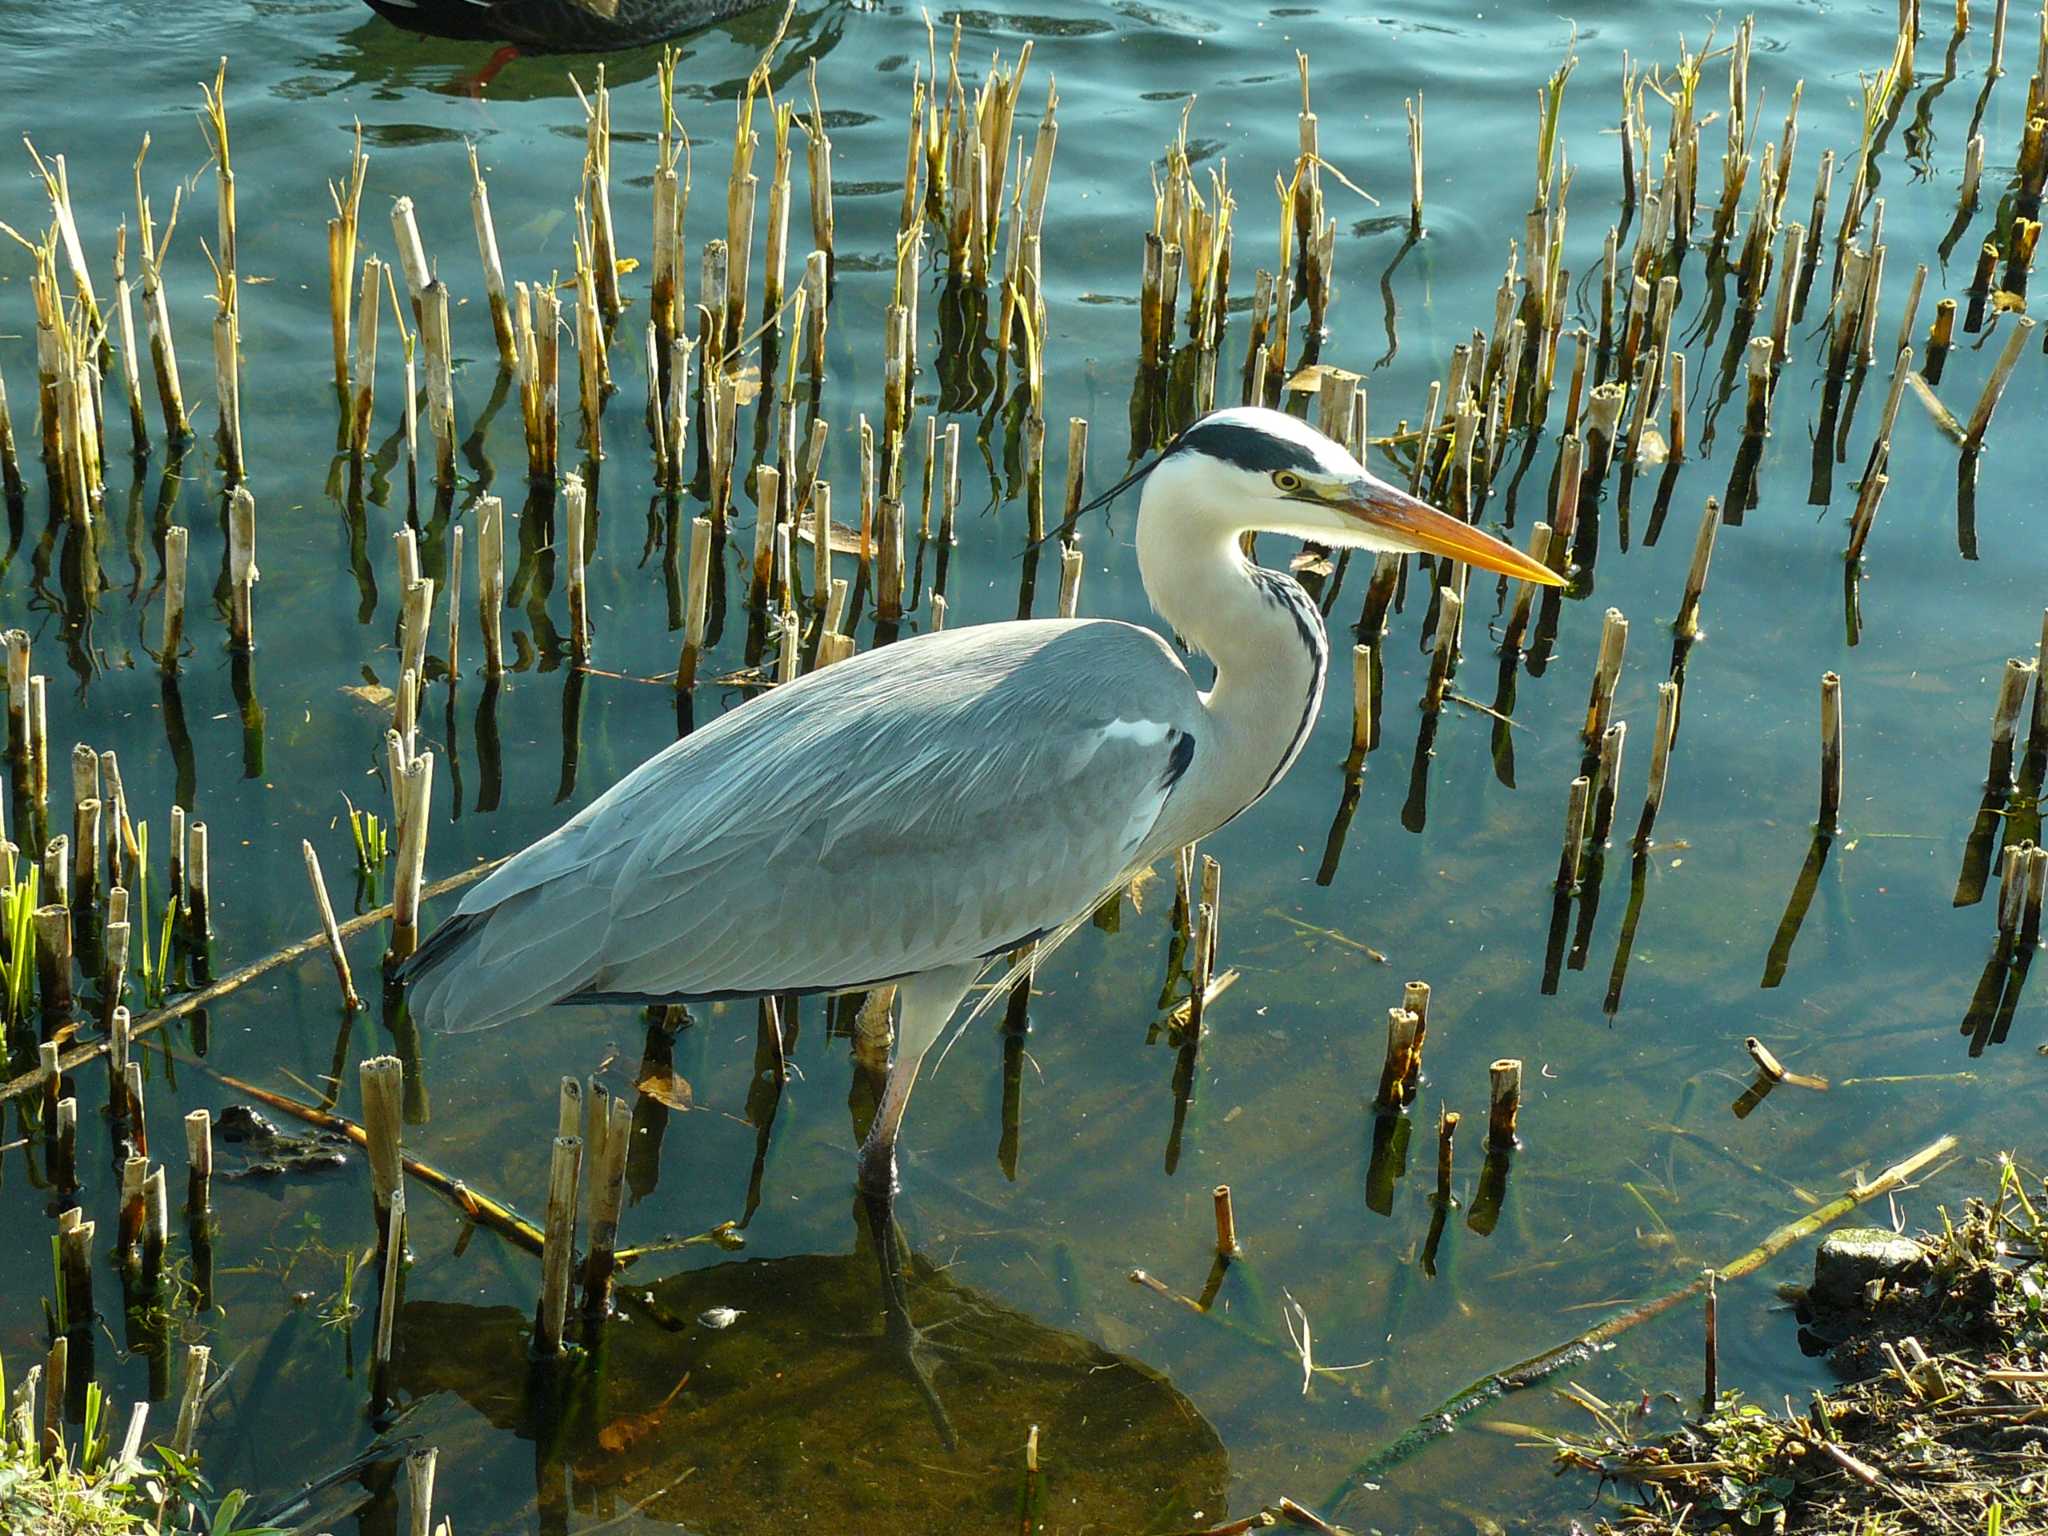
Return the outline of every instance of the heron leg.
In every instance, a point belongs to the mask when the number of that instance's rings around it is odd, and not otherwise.
[[[910,978],[899,986],[900,1014],[896,1044],[881,1102],[859,1155],[859,1186],[863,1194],[889,1203],[896,1188],[895,1148],[898,1131],[924,1055],[940,1036],[981,967],[978,962],[927,972]]]
[[[958,1436],[936,1387],[935,1362],[957,1352],[930,1339],[930,1329],[918,1326],[911,1318],[902,1238],[894,1222],[892,1196],[863,1192],[860,1197],[879,1266],[885,1327],[880,1347],[895,1359],[926,1406],[942,1444],[949,1453],[958,1449]]]
[[[486,89],[503,69],[523,56],[520,48],[513,44],[506,44],[496,49],[485,63],[474,71],[458,77],[453,83],[456,89],[474,100],[481,101]]]

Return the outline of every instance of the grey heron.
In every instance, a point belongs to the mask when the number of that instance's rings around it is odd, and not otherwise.
[[[559,1002],[700,1001],[776,993],[827,994],[897,985],[901,1018],[882,1100],[859,1154],[859,1186],[886,1208],[895,1188],[895,1142],[921,1062],[978,978],[1023,944],[1056,940],[1135,872],[1244,813],[1286,774],[1310,733],[1323,692],[1329,648],[1320,612],[1294,579],[1246,559],[1240,536],[1257,530],[1365,549],[1431,553],[1546,586],[1562,579],[1518,549],[1375,478],[1343,447],[1295,418],[1264,408],[1230,408],[1203,417],[1109,494],[1143,484],[1134,538],[1142,585],[1157,616],[1216,667],[1205,692],[1159,633],[1109,619],[1009,621],[923,635],[856,656],[769,691],[656,754],[571,819],[478,883],[405,968],[413,1018],[426,1029],[481,1029]]]

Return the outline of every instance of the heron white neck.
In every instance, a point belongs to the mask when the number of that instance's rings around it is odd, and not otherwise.
[[[1185,815],[1199,824],[1188,837],[1211,831],[1260,797],[1297,756],[1319,707],[1327,668],[1328,642],[1319,611],[1292,577],[1254,566],[1242,553],[1236,533],[1140,517],[1136,535],[1140,573],[1152,606],[1182,639],[1215,661],[1216,683],[1202,698],[1216,730],[1215,752]]]

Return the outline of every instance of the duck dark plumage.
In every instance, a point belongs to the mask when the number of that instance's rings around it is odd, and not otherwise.
[[[762,0],[366,0],[373,10],[397,25],[426,34],[457,39],[509,43],[525,50],[544,52],[599,52],[649,45],[716,22],[758,4]]]

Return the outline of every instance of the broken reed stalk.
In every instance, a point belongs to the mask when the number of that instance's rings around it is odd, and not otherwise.
[[[402,1126],[403,1066],[398,1056],[384,1055],[362,1060],[358,1070],[362,1107],[362,1139],[370,1167],[373,1213],[380,1253],[400,1234],[393,1229],[394,1203],[403,1179]]]
[[[1085,495],[1085,476],[1090,422],[1086,418],[1070,416],[1063,504],[1062,531],[1070,536]]]
[[[393,1187],[379,1237],[381,1261],[376,1322],[372,1346],[372,1363],[381,1368],[391,1360],[394,1346],[400,1286],[403,1271],[407,1221],[405,1187],[401,1181]]]
[[[584,1311],[588,1319],[599,1320],[609,1314],[619,1226],[624,1199],[626,1166],[632,1140],[633,1102],[618,1096],[606,1095],[602,1101],[593,1098],[590,1116],[588,1251],[583,1270]]]
[[[51,903],[35,908],[32,919],[36,943],[36,967],[43,1031],[46,1036],[54,1034],[68,1022],[73,1006],[71,974],[72,968],[72,933],[70,912],[63,904]]]
[[[1770,337],[1753,337],[1746,346],[1747,383],[1745,416],[1743,435],[1749,438],[1761,438],[1770,436],[1770,408],[1772,393],[1774,345]]]
[[[780,331],[787,261],[792,149],[791,134],[797,112],[793,103],[781,102],[774,109],[774,163],[770,186],[764,255],[761,327]]]
[[[1228,1185],[1218,1184],[1213,1189],[1217,1258],[1226,1261],[1238,1257],[1242,1252],[1237,1235],[1231,1189]]]
[[[151,1167],[144,1182],[144,1221],[142,1251],[142,1269],[145,1280],[153,1287],[160,1282],[169,1233],[167,1188],[164,1168],[159,1164]]]
[[[1539,588],[1534,580],[1525,580],[1519,583],[1514,605],[1504,637],[1504,647],[1515,652],[1522,651]],[[1531,558],[1539,564],[1550,566],[1554,537],[1550,523],[1539,521],[1532,526],[1529,553]],[[1374,582],[1378,582],[1378,572],[1376,568]]]
[[[1523,1062],[1515,1057],[1494,1060],[1489,1069],[1489,1105],[1487,1146],[1490,1151],[1507,1151],[1518,1146],[1517,1123],[1521,1093]]]
[[[222,58],[212,85],[201,84],[203,109],[199,120],[210,151],[217,187],[217,251],[215,255],[216,298],[220,311],[216,318],[216,367],[221,387],[221,429],[229,479],[239,480],[244,472],[239,414],[239,352],[238,249],[236,185],[225,96],[227,60]]]
[[[129,1115],[129,1144],[143,1160],[150,1156],[150,1110],[145,1102],[141,1088],[141,1062],[131,1060],[121,1073],[121,1100]],[[143,1178],[143,1186],[147,1186],[147,1178]]]
[[[586,111],[586,152],[583,170],[582,198],[586,204],[590,238],[588,244],[595,294],[609,323],[622,314],[623,302],[618,285],[619,265],[610,196],[611,149],[612,145],[611,102],[604,63],[599,64],[593,99],[584,98],[579,86],[576,91]]]
[[[167,672],[176,673],[182,644],[186,599],[187,562],[190,534],[184,526],[173,525],[165,529],[164,548],[164,600],[158,657],[159,664]]]
[[[20,502],[24,494],[24,486],[12,421],[7,401],[4,376],[0,376],[0,491],[10,503]]]
[[[122,382],[130,417],[132,457],[139,460],[146,456],[150,443],[140,379],[140,364],[134,321],[131,289],[127,275],[126,250],[127,227],[124,219],[117,232],[115,262],[115,309],[119,335]],[[19,495],[19,473],[14,461],[11,427],[6,414],[4,388],[0,388],[0,479],[11,465],[14,471],[13,492]]]
[[[896,622],[903,614],[905,574],[904,509],[899,497],[890,495],[882,498],[877,507],[875,548],[876,558],[875,583],[876,617],[885,622]]]
[[[1907,299],[1902,314],[1896,341],[1892,350],[1895,356],[1909,348],[1912,338],[1912,332],[1928,271],[1926,263],[1918,263],[1909,286]]]
[[[1419,235],[1423,229],[1423,152],[1424,146],[1423,123],[1423,93],[1419,91],[1413,99],[1404,99],[1410,157],[1410,192],[1411,196],[1410,235]]]
[[[1615,721],[1603,732],[1597,764],[1597,788],[1595,793],[1590,842],[1596,849],[1605,848],[1610,842],[1621,773],[1622,757],[1626,736],[1626,721]]]
[[[429,428],[434,440],[436,484],[444,494],[452,491],[455,484],[455,454],[456,444],[452,374],[452,338],[450,330],[449,301],[447,286],[437,279],[429,283],[421,295],[421,349],[425,357]]]
[[[1398,1111],[1405,1102],[1404,1087],[1410,1063],[1417,1055],[1421,1021],[1420,1016],[1403,1006],[1388,1009],[1388,1031],[1386,1051],[1374,1107],[1382,1113]]]
[[[1675,733],[1680,690],[1676,681],[1667,680],[1658,684],[1658,713],[1652,745],[1652,753],[1644,808],[1632,843],[1639,852],[1647,848],[1667,785],[1670,753]]]
[[[1705,1271],[1703,1387],[1701,1410],[1703,1416],[1711,1416],[1718,1402],[1718,1278],[1713,1270]]]
[[[415,690],[424,672],[436,585],[431,578],[416,575],[407,580],[403,575],[400,632],[400,676],[412,678]],[[404,715],[416,709],[417,697],[400,696],[397,713]],[[409,754],[416,740],[416,730],[401,726]],[[401,565],[416,571],[418,567],[416,556],[409,562],[402,560]],[[406,541],[400,548],[409,550],[411,541]]]
[[[2035,668],[2032,662],[2019,658],[2008,658],[2004,664],[1991,730],[1991,749],[1987,785],[1994,791],[2008,789],[2012,783],[2018,715]]]
[[[1437,624],[1429,670],[1421,705],[1427,713],[1440,708],[1449,689],[1450,675],[1454,660],[1463,607],[1462,599],[1452,587],[1439,588]]]
[[[1681,642],[1696,639],[1700,634],[1698,617],[1721,517],[1721,509],[1717,499],[1710,495],[1706,500],[1689,567],[1681,603],[1674,627]]]
[[[1610,721],[1614,697],[1623,663],[1628,631],[1628,622],[1619,608],[1609,608],[1604,615],[1601,638],[1582,735],[1583,743],[1588,749],[1596,748]]]
[[[1564,574],[1570,567],[1572,537],[1576,524],[1582,482],[1584,447],[1581,437],[1568,433],[1561,441],[1559,454],[1558,487],[1551,518],[1547,562],[1553,571]],[[1600,385],[1593,393],[1599,395]]]
[[[27,778],[26,766],[32,747],[31,729],[33,719],[30,708],[30,683],[32,659],[31,640],[28,631],[13,627],[0,636],[6,650],[7,707],[7,752],[17,771]]]
[[[253,586],[259,575],[256,560],[256,508],[253,495],[245,484],[236,484],[230,492],[228,527],[228,546],[231,590],[230,613],[230,635],[234,648],[245,652],[253,649]]]
[[[2041,635],[2035,665],[2035,685],[2026,740],[2028,756],[2037,758],[2048,757],[2048,689],[2042,688],[2041,679],[2048,676],[2048,610],[2044,610]]]
[[[355,271],[361,201],[367,170],[361,123],[356,122],[348,177],[344,183],[327,183],[336,216],[327,222],[329,298],[335,388],[346,409],[351,393],[351,284]]]
[[[1962,447],[1966,455],[1980,451],[1993,415],[2022,349],[2036,322],[2031,316],[2021,316],[2016,321],[1997,359],[1968,421]]]
[[[205,1222],[211,1215],[210,1191],[213,1157],[211,1111],[201,1108],[190,1112],[184,1117],[188,1164],[188,1184],[185,1214],[195,1222]]]
[[[448,565],[448,604],[446,676],[452,696],[460,675],[460,614],[462,569],[466,529],[458,522],[451,531]]]
[[[585,484],[580,474],[572,472],[563,480],[564,519],[567,560],[566,581],[572,658],[578,666],[588,662],[590,637],[587,586],[588,501]]]
[[[578,395],[582,426],[581,442],[590,460],[603,460],[602,429],[602,407],[608,366],[604,317],[588,239],[580,238],[574,243],[576,307],[574,319],[578,368]]]
[[[2030,840],[2023,840],[2004,849],[2000,862],[2000,885],[1995,913],[1997,929],[2002,938],[2010,940],[2016,937],[2023,925],[2029,887],[2036,848]]]
[[[692,520],[685,630],[676,676],[677,690],[687,692],[695,687],[707,621],[713,527],[710,517],[697,517]],[[820,501],[818,510],[820,534],[828,538],[829,520],[826,503]]]
[[[505,593],[503,530],[504,513],[502,499],[485,494],[476,503],[477,525],[478,613],[483,645],[486,677],[494,683],[504,676],[504,663],[501,627]]]
[[[775,539],[778,528],[778,512],[780,496],[780,472],[775,466],[763,464],[756,472],[756,502],[749,596],[749,602],[758,607],[766,602],[775,570]]]
[[[1363,643],[1353,647],[1353,701],[1350,757],[1352,772],[1376,744],[1372,706],[1374,674],[1377,664],[1377,644]]]
[[[221,448],[224,475],[230,484],[239,484],[246,474],[240,413],[238,313],[235,296],[235,276],[230,268],[217,271],[216,312],[212,334],[219,424],[218,437]]]
[[[67,1197],[78,1188],[76,1135],[77,1127],[77,1103],[74,1096],[67,1095],[58,1101],[55,1124],[50,1129],[54,1144],[49,1161],[49,1180],[60,1193],[60,1198]]]
[[[1460,1113],[1440,1106],[1437,1128],[1437,1156],[1435,1202],[1439,1208],[1448,1209],[1455,1204],[1452,1193],[1453,1157],[1454,1136],[1461,1121]]]
[[[318,857],[311,841],[302,839],[302,853],[322,925],[322,931],[341,992],[345,1011],[351,1013],[364,1005],[354,988],[348,958],[324,881]]]
[[[1837,673],[1827,672],[1821,678],[1821,749],[1819,827],[1824,836],[1839,832],[1842,797],[1843,753],[1841,681]]]
[[[1591,784],[1589,776],[1581,774],[1572,779],[1569,789],[1566,824],[1556,885],[1560,891],[1568,894],[1577,890],[1583,858]]]
[[[542,1278],[534,1345],[535,1351],[545,1358],[561,1354],[573,1257],[579,1175],[583,1142],[580,1136],[558,1135],[553,1139],[548,1182],[542,1258]]]
[[[86,1326],[96,1314],[92,1299],[93,1250],[97,1223],[75,1218],[68,1226],[59,1221],[58,1265],[67,1321],[75,1328]],[[77,1218],[76,1210],[65,1213],[66,1217]]]
[[[653,185],[652,276],[650,306],[661,357],[668,356],[680,332],[679,307],[687,200],[687,143],[684,173],[679,175],[677,163],[677,124],[674,106],[675,74],[681,51],[668,44],[657,67],[657,90],[661,117]]]
[[[421,323],[421,297],[434,278],[418,230],[413,200],[408,196],[401,196],[393,202],[391,218],[398,263],[417,325]]]
[[[183,189],[174,192],[171,214],[160,240],[156,236],[150,204],[142,188],[142,166],[150,144],[146,133],[133,167],[138,213],[138,244],[145,325],[150,342],[153,375],[166,439],[173,448],[191,438],[191,429],[183,398],[167,300],[162,286],[162,262],[175,229]]]
[[[1402,1088],[1403,1102],[1413,1104],[1419,1095],[1424,1052],[1429,1029],[1431,992],[1429,983],[1418,979],[1404,983],[1402,1009],[1414,1015],[1416,1021],[1415,1034],[1405,1063]]]
[[[466,147],[472,178],[470,201],[485,289],[498,350],[500,371],[510,372],[516,367],[517,344],[497,241],[487,186],[481,174],[475,146],[472,141]]]
[[[412,1450],[406,1457],[408,1504],[408,1536],[434,1536],[432,1513],[438,1454],[437,1448],[430,1444]]]
[[[2038,944],[2041,931],[2044,897],[2048,897],[2048,848],[2037,847],[2032,850],[2025,881],[2019,937],[2024,944]]]
[[[1076,617],[1084,562],[1083,555],[1078,543],[1070,543],[1061,549],[1061,574],[1058,603],[1058,613],[1061,618],[1070,619]]]
[[[434,754],[427,750],[411,757],[400,767],[394,789],[394,809],[399,826],[398,862],[395,880],[390,952],[391,960],[401,961],[409,957],[418,946],[418,927],[433,781]]]
[[[379,335],[379,319],[388,280],[384,264],[373,255],[364,261],[358,293],[358,318],[353,341],[353,368],[348,443],[351,459],[359,473],[368,455],[370,431],[374,410],[376,364]]]

